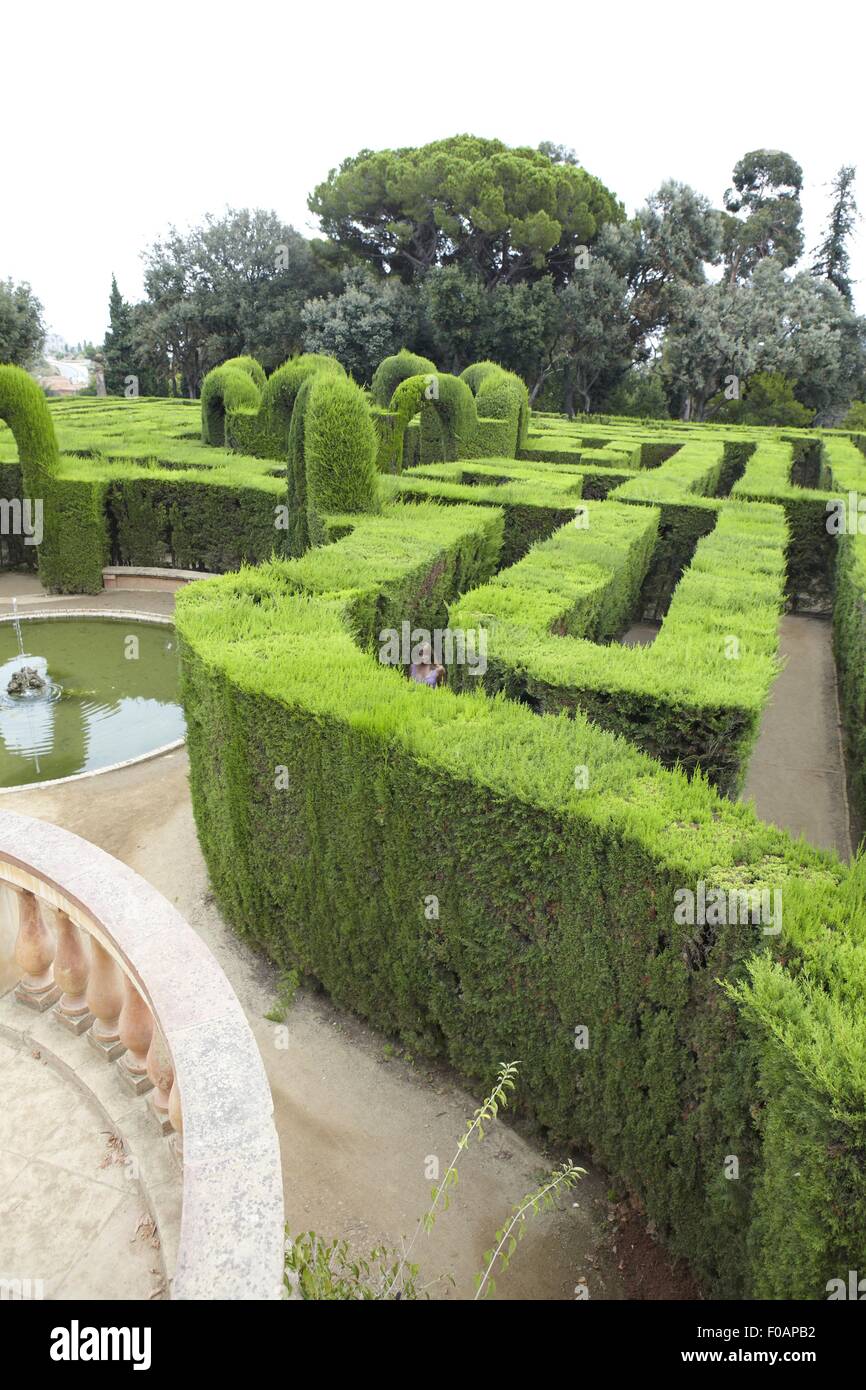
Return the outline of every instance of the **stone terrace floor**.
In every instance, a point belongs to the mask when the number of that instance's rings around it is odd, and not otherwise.
[[[103,1114],[72,1082],[61,1077],[34,1048],[17,1048],[0,1039],[0,1229],[3,1233],[0,1278],[39,1281],[45,1299],[149,1299],[163,1296],[164,1281],[158,1241],[139,1190],[115,1145]]]

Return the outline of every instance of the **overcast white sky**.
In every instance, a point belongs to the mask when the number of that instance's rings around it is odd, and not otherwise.
[[[827,207],[827,184],[841,163],[857,164],[860,202],[866,212],[866,162],[862,86],[863,23],[849,2],[701,8],[692,3],[609,4],[596,16],[571,2],[530,5],[413,4],[383,9],[341,3],[219,5],[157,0],[134,6],[49,1],[32,8],[5,6],[1,24],[3,132],[0,141],[0,278],[29,281],[44,305],[47,324],[70,341],[103,338],[112,270],[129,300],[142,293],[140,251],[173,224],[185,227],[228,206],[270,207],[309,235],[317,230],[306,206],[307,193],[344,157],[364,148],[415,145],[463,131],[532,146],[545,138],[574,147],[583,165],[616,193],[630,214],[666,176],[690,183],[719,205],[737,158],[754,147],[785,148],[803,165],[806,248],[817,242]],[[866,312],[866,223],[859,225],[853,259],[858,307]]]

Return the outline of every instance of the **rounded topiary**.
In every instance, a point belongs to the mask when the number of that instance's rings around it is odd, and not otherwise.
[[[295,401],[303,382],[312,376],[321,373],[331,376],[345,378],[345,370],[335,358],[325,355],[312,353],[296,355],[274,371],[268,380],[262,395],[262,412],[265,417],[267,429],[275,436],[284,440],[288,438]]]
[[[400,450],[402,450],[402,437],[406,427],[415,414],[422,410],[422,445],[426,434],[428,441],[431,437],[430,415],[436,420],[435,447],[428,448],[428,462],[434,455],[445,462],[471,456],[477,427],[477,415],[474,397],[465,382],[447,373],[434,372],[408,378],[396,388],[389,407],[398,417],[398,427],[401,433]],[[427,427],[425,432],[424,412],[428,414]]]
[[[503,370],[497,363],[487,360],[469,364],[460,374],[460,379],[465,382],[476,396],[481,385],[485,378],[491,374]]]
[[[18,366],[2,365],[0,369],[0,418],[7,422],[15,440],[20,462],[24,496],[34,499],[43,497],[59,466],[59,452],[52,420],[43,391],[30,375]]]
[[[529,395],[525,384],[519,376],[490,361],[483,361],[469,365],[461,374],[461,380],[465,381],[474,394],[478,416],[482,419],[508,420],[514,431],[514,451],[524,446],[530,417]]]
[[[351,380],[330,375],[317,375],[312,380],[303,406],[304,424],[303,444],[306,467],[306,506],[310,541],[317,545],[326,539],[321,517],[326,513],[373,512],[380,510],[377,459],[378,442],[365,393]]]
[[[253,359],[239,358],[230,360],[209,372],[203,381],[201,397],[202,438],[204,443],[218,447],[225,447],[225,423],[226,411],[243,408],[255,411],[261,407],[262,394],[254,373],[241,363],[252,363]],[[264,374],[258,363],[254,363],[261,373],[264,381]]]
[[[260,390],[264,388],[267,379],[265,371],[261,364],[254,357],[247,355],[240,355],[226,360],[221,366],[237,368],[248,374]]]
[[[435,363],[425,357],[413,353],[404,348],[397,353],[382,360],[373,376],[370,389],[370,395],[373,402],[382,407],[388,407],[395,391],[402,381],[414,376],[436,373],[437,369]]]
[[[61,548],[59,543],[65,534],[57,481],[60,459],[53,421],[42,389],[28,373],[17,366],[1,365],[0,370],[0,420],[5,420],[12,432],[18,452],[21,476],[22,525],[26,527],[30,539],[24,543],[36,544],[40,579],[48,590],[58,589],[57,570]],[[102,558],[100,554],[98,561],[100,588]]]

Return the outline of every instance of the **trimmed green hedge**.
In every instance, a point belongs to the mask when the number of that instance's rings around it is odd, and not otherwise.
[[[5,420],[12,432],[17,450],[25,496],[34,499],[43,496],[49,489],[58,469],[59,453],[53,424],[42,389],[23,369],[9,365],[0,365],[0,419]]]
[[[784,598],[786,527],[782,509],[766,506],[730,506],[721,512],[715,530],[699,542],[690,566],[679,583],[658,637],[650,647],[599,646],[594,643],[617,636],[630,619],[656,543],[659,510],[608,503],[586,504],[585,527],[570,524],[482,589],[467,594],[451,609],[452,626],[488,633],[486,689],[528,702],[541,713],[583,710],[597,725],[626,736],[665,765],[701,770],[723,792],[734,795],[741,785],[778,664],[778,625]],[[475,679],[465,668],[455,672],[456,685],[466,689]]]
[[[398,473],[413,462],[405,456],[403,441],[411,422],[420,413],[417,461],[423,463],[455,461],[466,458],[515,458],[528,426],[529,412],[528,391],[520,378],[489,361],[468,366],[459,378],[433,369],[403,376],[390,399],[388,411],[376,418],[381,440],[380,467]],[[400,364],[406,370],[411,355],[407,354]]]
[[[397,430],[401,434],[420,411],[420,458],[422,462],[452,461],[471,455],[477,426],[477,418],[474,399],[468,386],[458,378],[446,373],[434,372],[405,378],[396,389],[390,403],[390,412],[397,417]],[[398,447],[398,469],[402,451]]]
[[[521,558],[535,541],[547,538],[559,526],[572,519],[583,495],[584,479],[578,470],[546,472],[504,458],[473,462],[461,461],[440,465],[423,465],[398,478],[383,478],[379,487],[385,498],[412,501],[434,500],[445,503],[477,503],[501,508],[505,518],[502,564],[509,565]]]
[[[747,976],[733,990],[756,1069],[753,1114],[763,1157],[756,1175],[749,1245],[754,1272],[751,1289],[755,1298],[796,1299],[826,1298],[830,1278],[848,1283],[848,1271],[866,1266],[866,1108],[864,1104],[864,1004],[866,1000],[866,861],[859,859],[838,885],[817,883],[789,888],[785,903],[784,949],[781,962],[764,953],[749,961]]]
[[[866,826],[866,534],[866,458],[851,438],[836,436],[823,439],[821,479],[833,492],[826,494],[822,529],[835,551],[835,592],[833,614],[834,646],[842,720],[845,731],[848,779],[852,802],[861,834]],[[843,530],[838,529],[839,515],[828,510],[828,503],[842,508]]]
[[[209,372],[204,379],[201,393],[202,443],[221,448],[226,446],[227,413],[241,409],[258,412],[261,401],[261,389],[252,372],[244,364],[252,359],[232,359]]]
[[[306,508],[309,538],[313,545],[321,544],[326,538],[324,518],[328,513],[374,512],[379,510],[378,474],[376,465],[377,439],[364,392],[353,382],[326,374],[317,374],[311,378],[304,416],[304,454],[306,470]],[[289,509],[294,504],[290,496]]]
[[[472,1079],[486,1077],[504,1055],[520,1057],[522,1107],[556,1137],[587,1148],[638,1197],[674,1253],[686,1255],[713,1294],[735,1296],[760,1290],[825,1298],[825,1281],[866,1260],[862,1123],[866,1113],[862,911],[856,934],[841,904],[846,874],[834,856],[809,849],[714,792],[702,778],[672,772],[582,716],[538,718],[517,702],[413,685],[375,659],[378,645],[405,621],[434,629],[458,589],[489,576],[503,520],[497,508],[400,506],[377,518],[333,519],[344,538],[304,557],[188,587],[177,601],[194,811],[215,894],[229,921],[278,960],[316,976],[336,1001],[402,1038],[413,1052],[442,1055]],[[784,931],[778,938],[753,925],[688,925],[674,914],[682,889],[703,883],[735,892],[764,888],[784,895]],[[778,581],[777,537],[742,587]],[[797,1072],[809,1109],[799,1127],[791,1113]],[[695,612],[706,602],[712,564],[696,572]],[[780,513],[761,508],[768,528],[784,526]],[[736,1182],[726,1177],[731,1154],[740,1164]],[[577,1028],[586,1028],[589,1047],[575,1047]],[[575,769],[589,769],[589,784],[576,784]]]
[[[839,535],[837,542],[836,595],[833,614],[834,646],[838,677],[841,711],[846,734],[848,775],[852,798],[861,829],[866,825],[866,535]]]
[[[0,535],[0,569],[6,568],[35,570],[38,565],[38,551],[35,545],[27,544],[23,535],[13,534],[10,529],[8,534]],[[19,464],[0,464],[0,498],[6,499],[23,498],[23,493],[21,469]]]
[[[733,486],[731,496],[738,499],[777,502],[784,508],[790,531],[788,558],[788,594],[793,607],[829,607],[832,592],[833,542],[826,527],[828,492],[795,485],[791,477],[796,462],[808,446],[809,441],[789,441],[779,437],[760,440],[749,458],[742,476]]]
[[[34,539],[40,522],[37,508],[41,508],[41,545],[26,545],[24,536],[9,537],[9,557],[12,564],[24,557],[32,564],[29,552],[37,551],[40,579],[49,590],[62,590],[62,575],[57,566],[56,556],[63,537],[63,520],[56,491],[56,477],[59,465],[59,453],[53,424],[42,389],[23,369],[11,365],[0,365],[0,421],[6,421],[12,434],[18,457],[17,477],[11,470],[6,473],[6,480],[15,483],[22,493],[4,493],[5,502],[30,502],[30,515],[26,519]]]
[[[374,373],[371,383],[370,392],[371,400],[379,407],[387,409],[398,386],[409,377],[423,375],[435,374],[438,370],[435,363],[423,356],[415,354],[404,348],[397,353],[383,359]]]
[[[713,529],[721,503],[715,498],[725,474],[725,453],[723,440],[689,440],[665,462],[655,469],[643,471],[609,493],[612,500],[644,505],[658,505],[661,510],[660,539],[643,592],[643,616],[660,619],[666,612],[676,585],[687,566],[699,540]]]
[[[202,439],[205,444],[228,448],[250,457],[286,459],[293,407],[300,387],[309,376],[321,373],[345,378],[345,371],[335,358],[317,354],[303,354],[291,358],[267,378],[261,365],[250,357],[232,358],[207,374],[202,387]]]
[[[474,396],[478,415],[474,445],[474,457],[516,457],[526,440],[530,415],[528,390],[522,379],[493,362],[473,363],[461,373],[461,378],[470,388]]]

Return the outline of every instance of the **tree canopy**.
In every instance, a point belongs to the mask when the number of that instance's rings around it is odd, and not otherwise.
[[[461,134],[417,148],[360,152],[349,157],[312,192],[308,204],[320,219],[323,237],[308,239],[268,209],[228,209],[184,233],[173,228],[145,252],[145,298],[130,306],[112,282],[109,329],[104,350],[109,390],[122,390],[125,375],[137,375],[142,393],[197,392],[208,369],[229,358],[251,353],[271,372],[295,351],[334,354],[360,385],[369,385],[380,361],[403,347],[457,376],[472,361],[493,360],[524,379],[534,403],[544,408],[702,417],[727,378],[764,373],[784,377],[800,406],[821,421],[838,421],[866,383],[866,322],[852,310],[849,247],[856,217],[851,166],[843,166],[834,180],[827,230],[807,272],[802,268],[801,167],[789,153],[764,149],[748,151],[734,166],[731,185],[718,201],[674,178],[663,181],[629,219],[613,193],[581,166],[573,149],[560,143],[511,148],[499,140]]]
[[[381,273],[394,273],[407,282],[437,266],[457,265],[477,273],[485,287],[535,278],[548,272],[561,284],[573,269],[578,248],[592,243],[604,223],[621,221],[625,212],[615,197],[599,180],[571,162],[571,153],[554,146],[509,148],[500,141],[462,134],[417,148],[361,152],[344,160],[311,194],[308,207],[319,217],[325,234],[354,255],[368,261]]]
[[[14,284],[11,278],[4,281],[0,280],[0,363],[28,367],[42,350],[45,338],[45,330],[42,317],[42,306],[27,283]]]
[[[793,265],[803,252],[801,193],[803,178],[801,166],[788,154],[782,151],[759,149],[748,153],[739,160],[733,171],[733,186],[725,192],[724,240],[729,283],[733,285],[749,277],[761,259],[772,255],[783,268]]]

